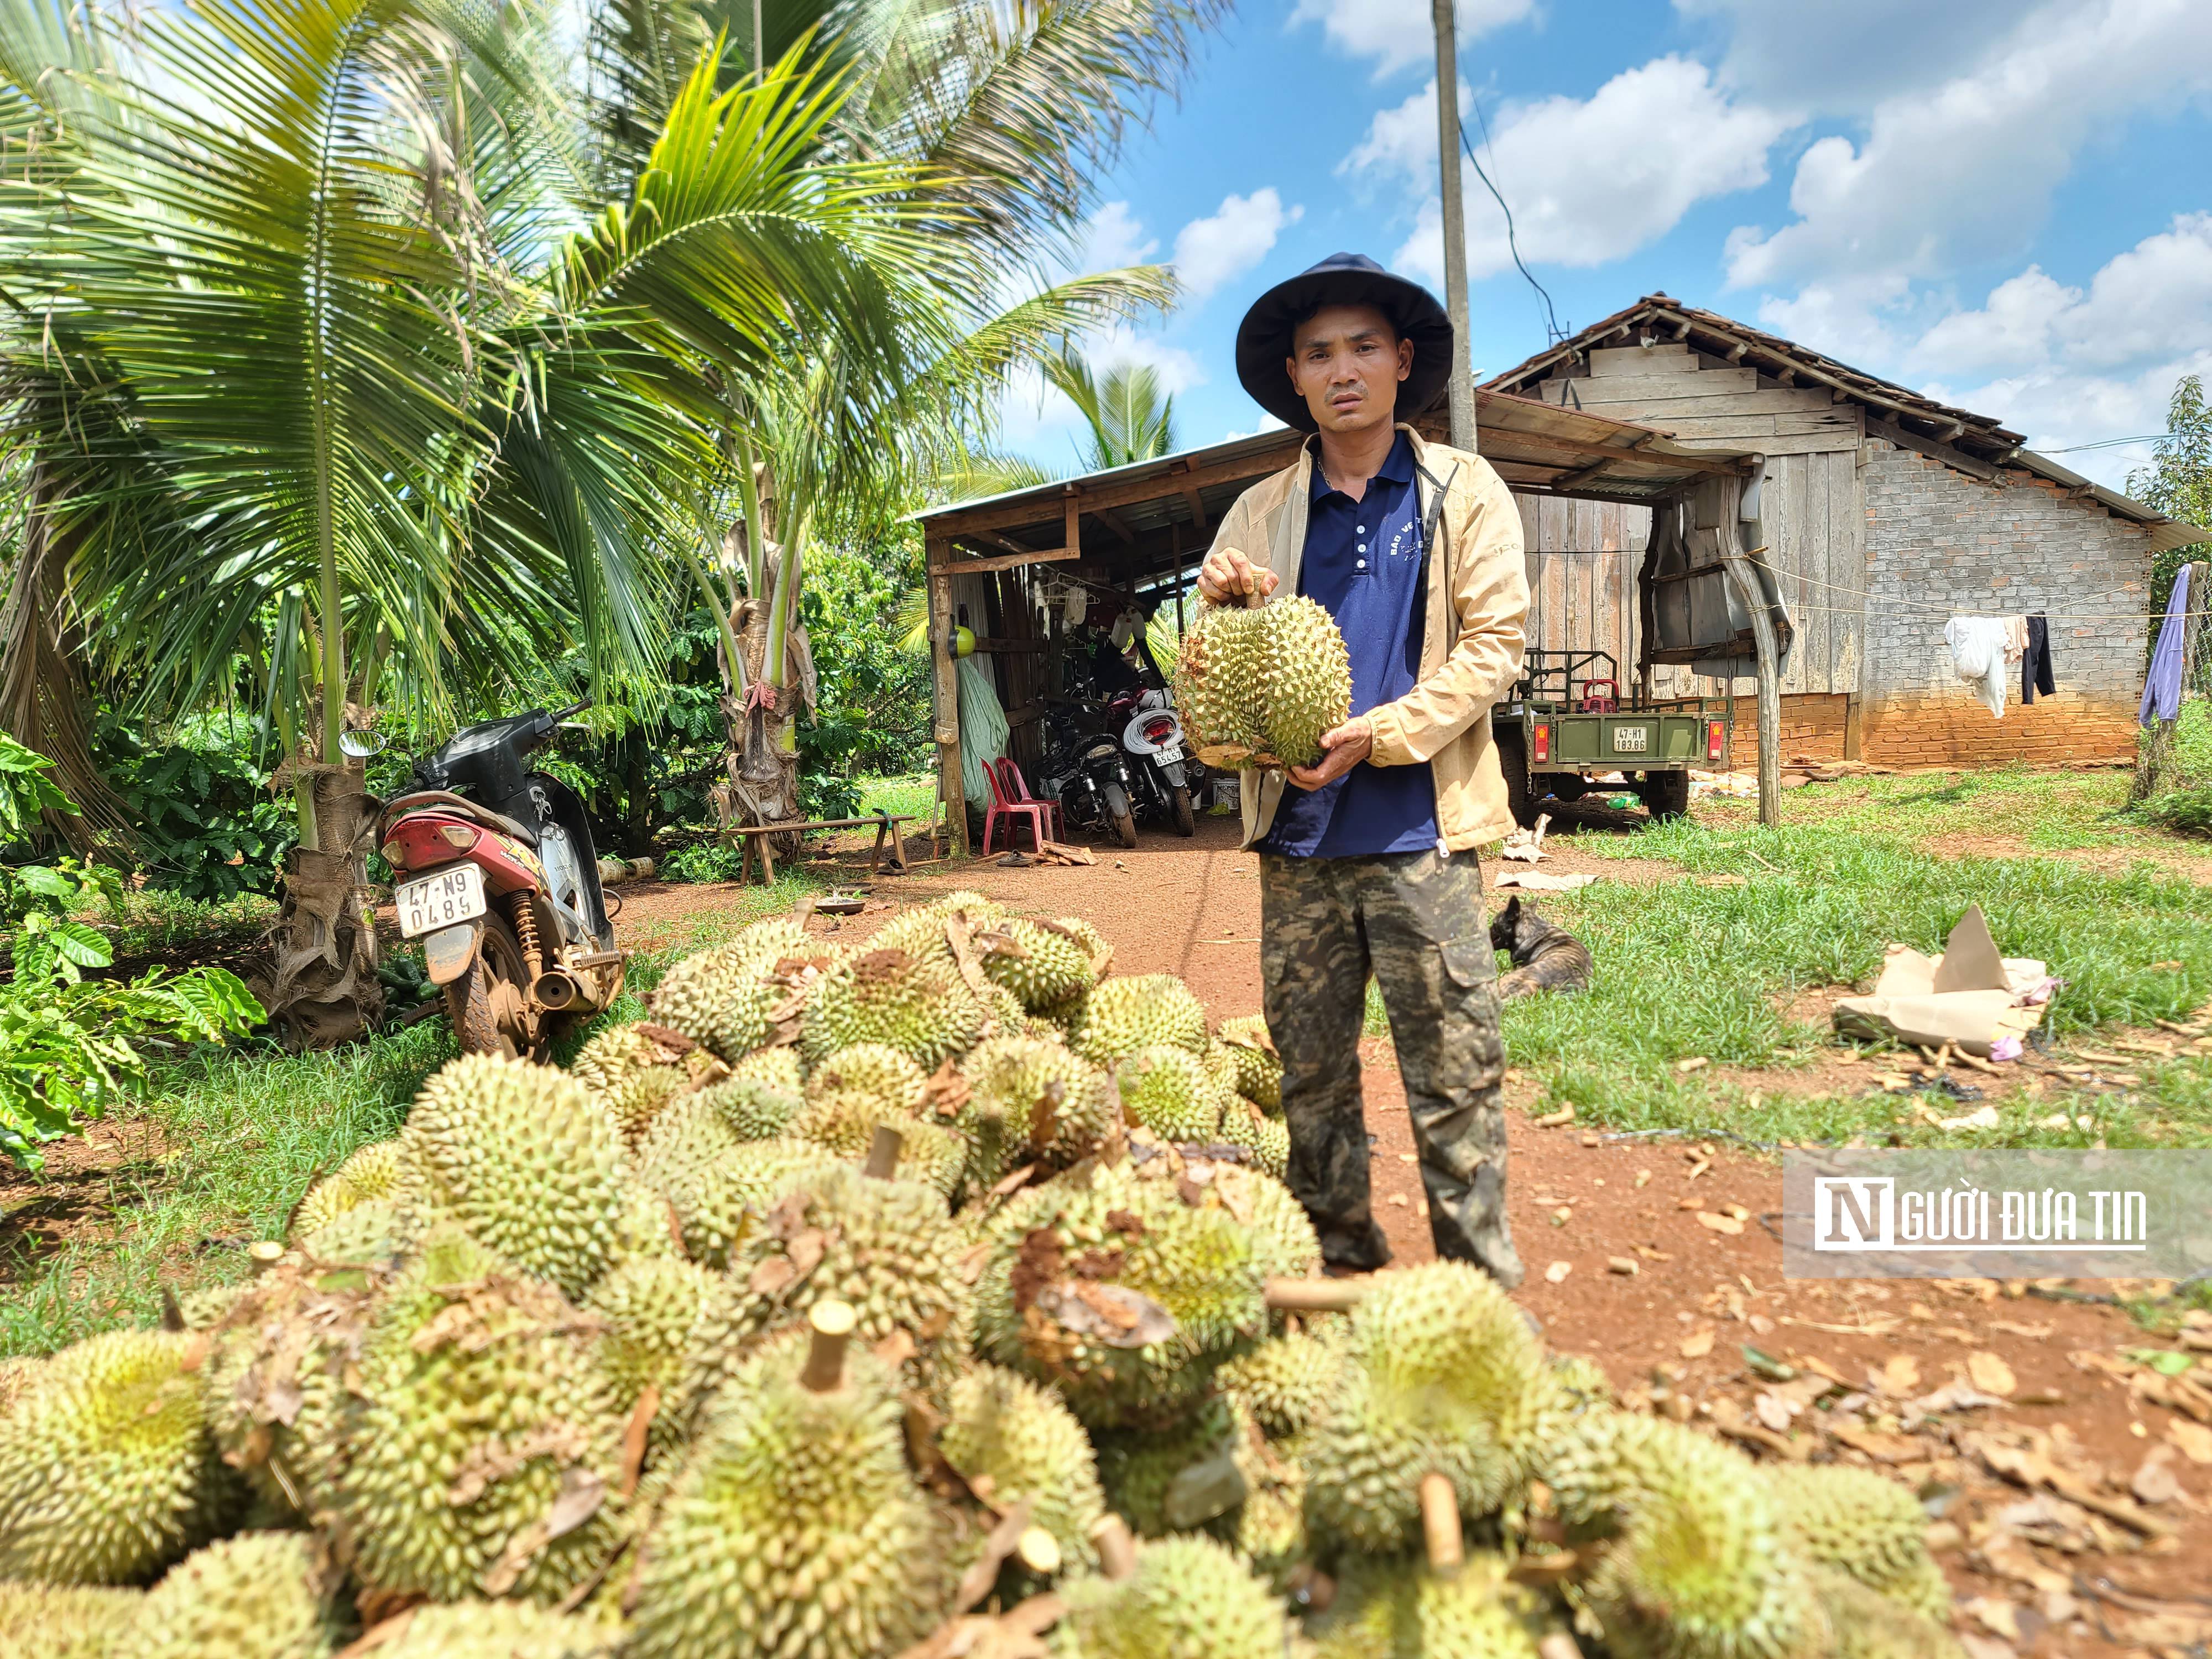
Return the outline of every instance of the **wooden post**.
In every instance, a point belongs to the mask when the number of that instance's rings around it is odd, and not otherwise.
[[[1854,692],[1847,695],[1844,714],[1844,760],[1855,762],[1863,759],[1862,719],[1862,702],[1860,694]]]
[[[926,545],[929,606],[928,641],[933,664],[933,735],[938,748],[939,781],[947,830],[948,849],[954,857],[967,857],[969,848],[959,726],[957,662],[951,653],[953,623],[951,576],[941,568],[951,557],[950,540],[930,538]]]
[[[1779,732],[1780,723],[1778,647],[1772,621],[1759,583],[1750,569],[1750,555],[1726,556],[1723,568],[1750,614],[1758,655],[1758,688],[1759,815],[1762,826],[1779,826]]]
[[[1471,366],[1471,319],[1462,195],[1462,173],[1457,96],[1455,0],[1432,0],[1440,153],[1440,193],[1446,307],[1454,331],[1452,365],[1448,384],[1451,446],[1470,452],[1477,447],[1476,403]],[[1409,419],[1420,411],[1406,410],[1401,417]]]

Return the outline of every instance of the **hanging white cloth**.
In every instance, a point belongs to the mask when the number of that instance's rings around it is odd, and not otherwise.
[[[980,811],[988,810],[991,800],[985,765],[1005,756],[1009,729],[990,672],[973,657],[960,659],[957,667],[957,703],[961,739],[963,793],[968,804]]]
[[[1944,634],[1958,677],[1972,686],[1976,694],[1997,720],[2002,720],[2009,678],[2005,652],[2011,635],[2008,618],[1987,617],[1954,617],[1946,625]]]

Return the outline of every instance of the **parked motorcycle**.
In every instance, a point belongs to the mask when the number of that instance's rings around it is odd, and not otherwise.
[[[1133,778],[1122,746],[1116,737],[1085,727],[1069,709],[1061,709],[1050,720],[1041,789],[1045,797],[1059,800],[1067,832],[1084,830],[1110,836],[1124,848],[1136,846]]]
[[[437,751],[414,762],[413,788],[385,805],[380,849],[395,872],[394,895],[401,934],[422,940],[428,980],[440,985],[462,1051],[542,1059],[561,1030],[611,1004],[623,983],[624,953],[616,949],[589,823],[580,799],[556,777],[528,769],[528,757],[551,741],[562,721],[589,706],[583,701],[555,714],[539,710],[465,727]]]
[[[1181,724],[1163,690],[1131,689],[1109,700],[1106,714],[1107,730],[1118,732],[1121,747],[1129,757],[1135,817],[1141,821],[1170,822],[1178,835],[1188,837],[1195,833],[1193,793],[1197,780],[1189,775],[1197,763],[1188,749]]]

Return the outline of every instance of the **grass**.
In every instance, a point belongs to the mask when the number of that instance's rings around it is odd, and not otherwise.
[[[160,955],[179,945],[189,945],[214,938],[250,939],[267,930],[277,915],[277,902],[265,895],[244,892],[222,901],[199,900],[155,888],[128,890],[109,913],[95,918],[107,934],[118,958]]]
[[[868,778],[862,781],[862,803],[859,815],[872,815],[881,810],[895,815],[911,815],[927,821],[934,814],[938,787],[934,774],[925,772],[906,775]]]

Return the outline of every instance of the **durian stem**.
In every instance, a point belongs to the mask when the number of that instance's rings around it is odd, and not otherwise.
[[[874,1131],[870,1151],[864,1167],[864,1174],[872,1178],[887,1180],[894,1176],[902,1152],[903,1139],[898,1130],[887,1125],[878,1125]]]
[[[1365,1280],[1275,1277],[1266,1281],[1265,1301],[1271,1310],[1291,1312],[1349,1312],[1358,1305],[1369,1291]]]
[[[809,1315],[812,1334],[808,1358],[799,1380],[807,1389],[817,1394],[834,1392],[842,1388],[845,1352],[857,1318],[854,1310],[842,1300],[825,1299],[816,1304]]]
[[[1418,1490],[1427,1559],[1431,1571],[1443,1577],[1455,1574],[1464,1563],[1464,1547],[1456,1493],[1449,1479],[1440,1472],[1431,1472],[1422,1478]]]
[[[1093,1527],[1090,1536],[1098,1553],[1103,1575],[1110,1580],[1122,1580],[1133,1575],[1137,1564],[1137,1543],[1127,1523],[1119,1515],[1109,1514]]]
[[[1538,1659],[1583,1659],[1582,1650],[1571,1635],[1564,1630],[1554,1630],[1546,1633],[1537,1643]]]
[[[1030,1571],[1041,1577],[1050,1577],[1059,1572],[1062,1565],[1062,1553],[1053,1534],[1043,1527],[1031,1526],[1024,1530],[1017,1546],[1016,1555]]]

